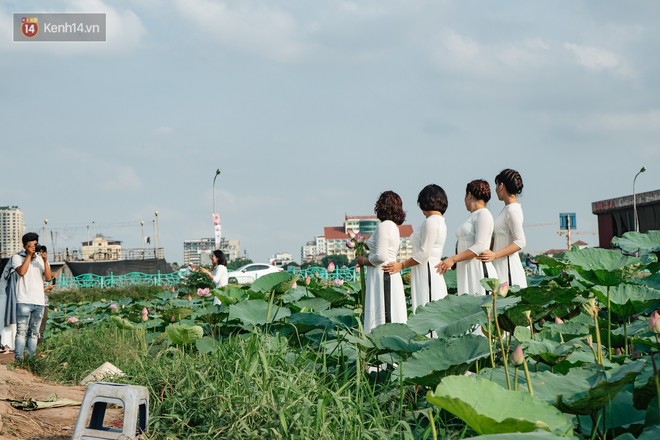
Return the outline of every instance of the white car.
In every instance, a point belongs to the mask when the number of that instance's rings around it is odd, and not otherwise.
[[[234,271],[228,272],[228,277],[229,283],[246,284],[254,282],[258,278],[264,275],[271,273],[283,272],[282,268],[262,263],[250,263],[239,268]]]

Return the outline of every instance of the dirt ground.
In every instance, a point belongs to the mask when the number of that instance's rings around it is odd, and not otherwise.
[[[18,439],[62,440],[71,438],[80,408],[80,406],[70,406],[57,408],[28,411],[13,408],[9,402],[0,401],[0,438],[9,440]],[[54,394],[59,398],[66,398],[81,402],[86,388],[82,386],[70,387],[47,383],[25,370],[11,367],[14,358],[13,354],[0,354],[0,399],[22,399],[49,400]]]

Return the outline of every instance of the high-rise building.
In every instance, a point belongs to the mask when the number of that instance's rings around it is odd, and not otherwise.
[[[192,264],[196,266],[201,265],[207,265],[211,264],[211,254],[215,247],[215,238],[202,238],[195,240],[187,240],[183,242],[184,250],[184,265]],[[240,240],[229,240],[222,237],[220,244],[220,249],[225,255],[228,261],[236,260],[240,255]]]
[[[21,238],[23,236],[25,229],[23,212],[16,206],[0,206],[0,257],[4,258],[9,257],[23,249]]]

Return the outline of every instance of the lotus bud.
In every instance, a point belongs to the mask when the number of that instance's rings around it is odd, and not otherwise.
[[[555,317],[555,324],[564,324],[564,321],[559,317]]]
[[[314,277],[317,278],[319,277],[319,275],[318,271],[315,271],[314,273]]]
[[[355,242],[354,244],[353,240],[347,240],[346,242],[346,246],[350,249],[354,249],[355,247]]]
[[[143,321],[149,320],[148,319],[148,311],[146,307],[143,307],[142,311],[141,312],[141,317]]]
[[[503,282],[505,283],[500,284],[497,294],[502,297],[506,297],[508,293],[509,289],[509,283],[507,282]]]
[[[344,281],[338,278],[336,278],[335,280],[334,278],[333,284],[337,286],[342,286],[344,283]]]
[[[650,317],[649,318],[648,324],[649,330],[656,334],[660,333],[660,315],[657,310],[654,310]]]
[[[355,230],[351,229],[350,228],[347,232],[348,236],[352,239],[356,237],[357,234]]]
[[[519,366],[522,365],[525,359],[524,352],[523,354],[522,346],[519,344],[512,354],[511,358],[512,362],[515,366]]]
[[[593,348],[593,338],[591,334],[590,334],[586,336],[585,339],[586,344],[591,348]]]
[[[357,233],[355,236],[355,240],[358,242],[361,242],[363,239],[363,235],[361,233]]]
[[[67,317],[67,322],[70,323],[75,323],[79,322],[79,319],[77,317],[73,316],[72,316],[68,318]]]
[[[118,308],[117,304],[113,303],[109,305],[109,307],[112,311],[116,311]]]
[[[198,296],[206,297],[210,296],[210,292],[209,288],[198,288],[197,292]]]
[[[328,265],[327,268],[328,272],[333,272],[335,270],[335,266],[334,262],[331,261]]]
[[[308,275],[305,279],[305,285],[308,286],[310,285],[311,281],[311,277]]]
[[[525,317],[528,321],[531,321],[531,310],[527,310],[523,312],[523,313]]]
[[[597,317],[599,309],[595,298],[590,298],[587,302],[583,304],[583,308],[584,310],[590,317],[595,319]]]
[[[189,294],[187,298],[189,300],[187,301],[192,301],[192,296]]]
[[[298,282],[294,281],[291,288],[294,289],[295,289],[299,286],[297,286],[297,283]]]
[[[483,306],[488,319],[490,322],[491,317],[492,305],[490,304],[486,304]]]

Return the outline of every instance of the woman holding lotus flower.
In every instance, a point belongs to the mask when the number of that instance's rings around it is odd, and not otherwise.
[[[217,249],[213,251],[211,256],[213,267],[212,271],[202,267],[195,269],[191,264],[190,266],[192,270],[196,270],[205,274],[212,280],[216,288],[222,287],[228,284],[228,274],[226,257],[222,251]],[[213,304],[220,305],[221,303],[218,298],[214,298]]]
[[[447,289],[443,274],[437,273],[434,269],[436,265],[440,263],[442,256],[447,234],[446,222],[443,216],[446,211],[448,203],[446,194],[442,187],[434,184],[429,184],[422,189],[418,196],[417,203],[426,218],[418,230],[414,232],[411,238],[413,252],[412,257],[402,262],[394,262],[384,265],[383,269],[392,275],[406,268],[411,268],[411,300],[413,314],[418,307],[426,304],[431,301],[441,299],[447,295]]]
[[[457,294],[485,295],[486,291],[481,284],[482,278],[498,278],[493,264],[479,261],[477,257],[489,248],[493,231],[494,223],[492,215],[486,207],[491,195],[489,183],[484,180],[473,180],[467,184],[465,199],[464,198],[466,209],[471,213],[466,221],[457,231],[457,250],[456,255],[449,257],[438,264],[436,268],[439,273],[445,273],[456,263]]]
[[[407,311],[403,284],[400,273],[389,273],[382,270],[385,264],[395,262],[400,244],[400,235],[398,225],[402,224],[405,219],[405,214],[400,196],[392,191],[385,191],[379,197],[376,203],[374,211],[380,222],[374,233],[367,239],[368,255],[356,257],[361,268],[366,268],[366,286],[364,310],[364,331],[366,335],[375,327],[382,324],[392,322],[403,323],[407,322]]]

